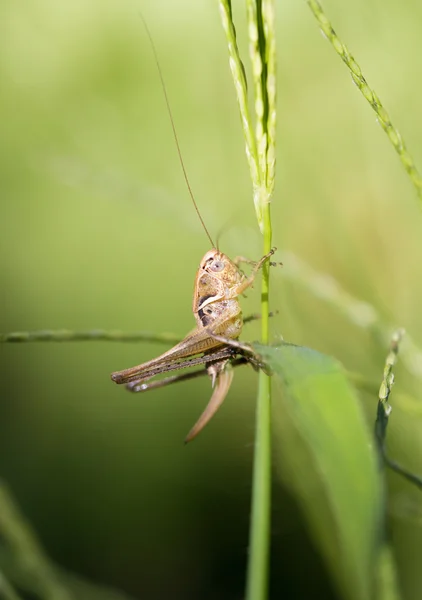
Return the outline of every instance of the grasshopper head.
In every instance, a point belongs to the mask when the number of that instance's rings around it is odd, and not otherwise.
[[[205,271],[211,274],[222,274],[229,269],[233,269],[233,264],[231,260],[224,254],[216,249],[212,249],[206,253],[202,260],[200,264],[200,268]]]
[[[227,282],[237,282],[240,276],[239,270],[233,261],[228,256],[216,249],[212,249],[205,254],[200,264],[200,271],[204,272],[210,275],[214,281],[216,279]]]

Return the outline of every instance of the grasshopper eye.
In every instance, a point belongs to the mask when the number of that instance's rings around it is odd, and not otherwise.
[[[211,266],[212,271],[216,272],[220,272],[224,269],[225,265],[226,264],[222,261],[216,260]]]

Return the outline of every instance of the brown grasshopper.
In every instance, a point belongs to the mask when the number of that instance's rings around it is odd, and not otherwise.
[[[252,285],[259,270],[275,251],[274,248],[256,263],[239,257],[233,261],[217,249],[206,227],[198,208],[188,179],[181,152],[164,81],[154,43],[144,20],[144,25],[151,44],[160,79],[178,153],[185,180],[195,209],[207,236],[213,248],[204,255],[196,275],[193,302],[193,312],[197,326],[184,339],[169,350],[152,360],[128,369],[112,373],[111,379],[118,384],[126,384],[127,389],[134,392],[142,392],[207,373],[211,379],[214,390],[206,408],[184,441],[188,442],[195,438],[219,408],[227,395],[233,376],[231,365],[246,362],[256,363],[251,350],[237,341],[244,323],[241,308],[237,298]],[[205,365],[205,369],[182,375],[171,376],[154,382],[146,383],[157,375],[198,365]],[[247,278],[238,267],[241,262],[247,262],[253,265],[251,275]]]
[[[232,382],[233,374],[230,363],[235,356],[245,347],[233,341],[238,339],[244,323],[241,308],[236,298],[252,285],[259,270],[275,251],[271,251],[254,264],[251,275],[247,277],[241,272],[238,266],[244,259],[239,257],[233,261],[226,255],[214,248],[206,253],[201,262],[196,276],[193,303],[193,311],[197,327],[171,349],[156,358],[137,366],[113,373],[110,378],[118,384],[127,384],[127,389],[134,392],[140,392],[178,381],[181,377],[173,377],[150,384],[145,383],[158,374],[203,364],[211,379],[214,390],[210,400],[205,410],[186,438],[186,443],[194,439],[216,412],[223,402]]]

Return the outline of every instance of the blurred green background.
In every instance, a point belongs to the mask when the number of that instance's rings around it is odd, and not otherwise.
[[[0,243],[1,331],[66,328],[79,330],[96,328],[185,333],[192,328],[191,299],[196,268],[208,245],[186,190],[151,49],[138,12],[141,8],[156,44],[189,177],[207,226],[214,237],[223,228],[220,246],[229,255],[261,256],[261,241],[256,224],[241,128],[216,1],[141,2],[108,0],[62,2],[28,0],[25,5],[5,0],[0,4],[1,218]],[[0,471],[55,562],[89,579],[117,587],[139,598],[242,598],[247,551],[256,375],[248,368],[238,371],[225,406],[196,442],[185,448],[182,441],[210,396],[210,384],[204,379],[135,397],[110,383],[109,372],[148,360],[164,349],[152,344],[84,343],[1,346]],[[373,304],[387,323],[403,326],[422,345],[422,253],[420,249],[422,218],[414,192],[395,153],[338,57],[321,35],[305,2],[278,3],[278,70],[279,74],[278,179],[273,204],[274,244],[282,251],[291,251],[319,271],[332,275],[349,294]],[[340,5],[332,0],[323,3],[339,35],[347,43],[402,134],[417,163],[422,166],[420,105],[422,61],[422,6],[418,1],[360,0]],[[274,335],[336,356],[347,368],[380,382],[386,350],[332,307],[283,276],[282,270],[273,276],[272,308],[280,312],[272,321]],[[309,597],[309,590],[336,597],[295,502],[280,484],[274,486],[271,597]],[[416,557],[422,549],[422,509],[420,497],[394,475],[388,478],[390,526],[406,599],[415,598],[422,588]],[[389,446],[407,466],[422,467],[422,457],[405,444],[410,434],[421,437],[422,425],[399,408],[393,413]],[[396,391],[420,399],[420,381],[398,365]],[[239,38],[245,59],[247,50],[243,2],[235,2]],[[244,301],[245,313],[260,310],[257,290]],[[369,418],[375,413],[376,398],[362,398]],[[258,327],[250,325],[242,338],[258,339]]]

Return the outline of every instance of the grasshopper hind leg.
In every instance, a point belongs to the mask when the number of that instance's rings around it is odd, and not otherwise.
[[[211,377],[214,389],[211,397],[205,409],[195,424],[189,432],[185,439],[185,444],[186,444],[193,440],[203,429],[215,414],[222,404],[230,388],[233,378],[233,371],[227,360],[222,363],[216,363],[207,369],[208,373]]]
[[[170,376],[159,380],[150,382],[146,382],[142,378],[131,382],[126,384],[126,389],[133,393],[140,393],[163,387],[170,384],[185,381],[202,376],[207,375],[207,370],[204,368],[196,371]]]
[[[213,393],[205,409],[195,424],[189,432],[185,439],[185,444],[193,440],[203,429],[215,414],[223,402],[230,388],[233,377],[233,370],[230,363],[232,360],[227,358],[216,362],[208,363],[206,368],[189,373],[174,375],[157,381],[147,382],[141,379],[126,384],[126,389],[134,393],[140,393],[166,386],[166,385],[187,380],[206,375],[210,376],[213,388]],[[245,364],[246,360],[242,357],[232,361],[234,366]]]

